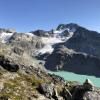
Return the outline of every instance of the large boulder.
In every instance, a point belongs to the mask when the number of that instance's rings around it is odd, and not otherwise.
[[[72,100],[99,100],[100,98],[100,91],[96,88],[94,86],[92,82],[88,79],[86,79],[86,81],[82,84],[84,85],[80,85],[76,86],[72,94]]]
[[[38,88],[40,92],[41,93],[45,95],[46,97],[51,99],[52,100],[52,99],[57,100],[63,100],[59,98],[62,98],[58,96],[58,92],[53,83],[49,84],[45,83],[41,83],[43,84],[40,84],[39,88]]]
[[[86,79],[86,80],[83,84],[84,89],[92,91],[94,90],[94,86],[92,82],[88,79]]]
[[[8,59],[1,55],[0,56],[0,66],[7,70],[11,72],[17,72],[19,69],[19,65],[15,64],[12,60]]]
[[[86,81],[82,84],[84,85],[76,84],[78,85],[72,84],[74,85],[70,84],[68,86],[68,83],[64,86],[63,91],[61,93],[62,97],[63,95],[64,100],[99,100],[100,96],[100,93],[98,89],[94,87],[93,83],[88,79],[86,79]]]

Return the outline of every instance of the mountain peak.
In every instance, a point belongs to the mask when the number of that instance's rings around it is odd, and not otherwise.
[[[58,25],[57,30],[62,30],[63,28],[63,30],[67,28],[67,29],[71,29],[70,30],[74,28],[75,29],[79,27],[79,25],[74,23],[71,23],[67,24],[62,24]]]

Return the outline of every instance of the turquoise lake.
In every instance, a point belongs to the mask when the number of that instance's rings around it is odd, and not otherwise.
[[[87,78],[91,80],[93,84],[97,87],[100,87],[100,78],[95,77],[95,76],[81,75],[69,72],[63,71],[60,71],[56,72],[49,72],[51,73],[62,77],[66,80],[71,81],[77,81],[81,83],[83,83]]]

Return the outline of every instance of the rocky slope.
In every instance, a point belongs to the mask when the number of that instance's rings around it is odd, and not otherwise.
[[[58,76],[51,74],[46,71],[40,69],[40,66],[39,68],[32,66],[28,66],[24,65],[22,66],[16,63],[16,64],[11,62],[13,62],[1,55],[0,58],[0,100],[99,100],[100,98],[100,89],[95,87],[89,80],[85,80],[87,81],[82,85],[81,86],[78,82],[74,82],[66,81],[62,78]]]
[[[26,52],[32,56],[35,51],[39,49],[43,48],[44,45],[41,39],[41,38],[38,37],[31,34],[30,36],[27,32],[27,34],[23,33],[14,33],[10,38],[8,43],[7,44],[12,46],[21,48]]]
[[[57,27],[57,29],[48,31],[44,31],[40,30],[28,33],[18,33],[14,30],[10,29],[0,29],[0,100],[99,100],[100,98],[100,89],[95,87],[88,79],[82,84],[75,82],[66,81],[61,77],[49,73],[45,68],[52,70],[65,70],[73,72],[80,74],[86,74],[91,75],[100,76],[99,72],[100,66],[99,45],[100,47],[99,40],[100,42],[99,34],[96,32],[90,31],[81,27],[76,24],[70,24],[66,25],[62,24]],[[95,50],[91,47],[94,46]]]
[[[66,71],[64,70],[71,72],[78,73],[76,74],[81,74],[86,75],[84,74],[89,75],[94,75],[98,77],[100,76],[99,71],[100,73],[100,59],[96,57],[83,53],[79,53],[67,48],[63,46],[61,46],[57,48],[53,51],[53,53],[47,57],[45,65],[47,69],[55,71],[59,70],[63,70]]]
[[[78,52],[82,52],[87,53],[87,54],[96,56],[100,58],[100,34],[94,31],[90,31],[84,28],[80,27],[78,28],[77,29],[74,34],[73,37],[68,40],[65,44],[65,46]]]

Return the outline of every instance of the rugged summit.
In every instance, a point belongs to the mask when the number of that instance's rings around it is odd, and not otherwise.
[[[90,55],[94,55],[95,56],[100,57],[100,34],[94,31],[90,31],[82,27],[78,27],[76,31],[74,33],[72,37],[66,42],[65,41],[65,46],[78,52],[82,52],[86,53]]]

